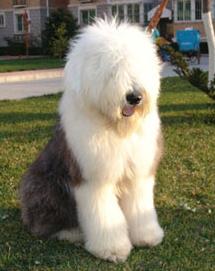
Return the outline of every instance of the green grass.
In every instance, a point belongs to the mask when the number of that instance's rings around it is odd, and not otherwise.
[[[0,60],[0,73],[5,72],[20,71],[29,70],[44,69],[59,68],[63,67],[65,63],[64,60],[55,58],[36,58],[32,59],[26,59],[6,60]]]
[[[96,259],[80,247],[61,241],[37,239],[26,232],[21,223],[19,204],[17,198],[17,192],[21,176],[39,151],[50,138],[56,117],[57,104],[60,96],[58,95],[34,98],[18,101],[8,101],[0,102],[0,253],[0,271],[61,271],[78,270],[83,271],[110,270],[131,271],[210,271],[215,270],[215,187],[214,183],[215,171],[215,104],[204,94],[186,82],[176,78],[163,80],[160,102],[160,109],[162,118],[165,141],[165,156],[160,167],[157,178],[156,195],[156,204],[161,224],[165,231],[166,235],[162,244],[152,249],[142,248],[134,249],[125,264],[115,264]]]

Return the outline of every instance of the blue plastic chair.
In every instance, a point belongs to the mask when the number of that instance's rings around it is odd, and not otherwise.
[[[179,49],[180,52],[185,53],[192,55],[197,55],[198,61],[199,63],[200,55],[200,33],[198,30],[194,29],[190,29],[186,30],[177,30],[176,33],[176,41],[178,45]]]

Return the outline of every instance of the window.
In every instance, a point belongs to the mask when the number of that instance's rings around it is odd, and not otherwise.
[[[117,16],[118,11],[117,10],[117,5],[112,5],[112,16],[115,16],[113,17]]]
[[[184,13],[184,19],[187,20],[191,20],[191,1],[189,0],[185,0],[185,5],[184,3],[185,8]]]
[[[191,0],[178,0],[177,3],[177,20],[182,21],[191,20]]]
[[[152,3],[144,3],[144,25],[147,25],[148,23],[148,13],[152,8],[152,6],[153,8]]]
[[[118,17],[120,21],[124,21],[126,17],[126,13],[129,21],[133,23],[139,23],[140,19],[140,9],[139,4],[126,4],[128,5],[122,4],[118,4],[120,5],[112,5],[112,15]],[[126,12],[127,10],[127,14]]]
[[[139,4],[128,4],[127,7],[127,13],[129,21],[135,23],[139,23],[140,19],[140,11]]]
[[[202,18],[202,0],[195,0],[195,19],[197,20],[201,20]]]
[[[6,27],[5,16],[5,14],[4,13],[0,13],[0,28],[2,28]]]
[[[30,20],[28,11],[27,11],[23,9],[16,9],[14,12],[14,26],[15,34],[22,34],[26,32],[30,32]]]
[[[125,17],[124,10],[124,5],[118,5],[118,16],[120,21],[123,21]]]
[[[125,17],[125,12],[124,7],[126,6],[122,5],[112,5],[112,14],[113,16],[117,16],[121,22],[122,21],[123,21]]]
[[[183,20],[183,0],[179,0],[177,3],[177,20]]]
[[[139,4],[134,4],[134,16],[133,14],[134,18],[133,18],[135,23],[139,23],[140,21],[140,8]]]
[[[81,23],[87,25],[87,24],[91,24],[94,20],[94,19],[96,16],[96,10],[94,9],[87,9],[85,10],[81,10]]]
[[[21,14],[17,14],[15,15],[16,21],[16,32],[19,33],[23,33],[24,31],[24,22],[23,15]]]
[[[183,1],[181,0],[177,2],[177,19],[178,21],[182,21],[184,17],[183,16]]]

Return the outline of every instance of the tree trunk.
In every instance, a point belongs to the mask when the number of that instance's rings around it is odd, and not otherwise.
[[[163,12],[167,5],[169,0],[162,0],[160,4],[155,12],[155,13],[151,19],[147,27],[147,31],[149,32],[153,31],[151,30],[156,27],[159,22]]]
[[[204,25],[206,36],[208,46],[209,58],[209,70],[208,81],[208,85],[209,87],[211,82],[214,78],[215,74],[215,38],[213,25],[212,21],[211,8],[211,0],[203,0],[203,17],[202,17]]]

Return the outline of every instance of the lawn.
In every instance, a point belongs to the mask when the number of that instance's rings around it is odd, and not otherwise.
[[[215,172],[215,104],[204,94],[186,82],[178,78],[163,79],[162,86],[162,93],[160,99],[160,106],[165,142],[165,156],[160,167],[157,178],[156,195],[156,204],[161,224],[165,231],[166,236],[162,244],[154,248],[138,248],[134,249],[126,262],[122,264],[109,263],[95,258],[89,254],[80,246],[61,241],[37,239],[26,232],[21,223],[19,205],[17,198],[19,182],[24,171],[51,136],[52,128],[55,123],[57,106],[60,96],[58,95],[27,99],[19,101],[0,101],[0,238],[0,271],[7,271],[89,271],[106,270],[129,271],[215,271],[215,186],[214,182]]]
[[[43,69],[60,68],[64,66],[65,62],[63,59],[51,58],[35,58],[31,59],[25,59],[5,60],[0,60],[0,73],[5,72],[19,71],[30,70]]]

